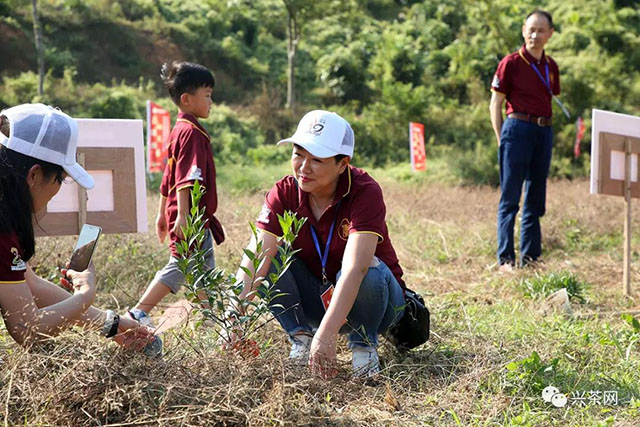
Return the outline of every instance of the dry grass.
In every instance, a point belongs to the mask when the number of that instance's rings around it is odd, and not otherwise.
[[[622,202],[616,198],[589,196],[587,182],[551,182],[548,197],[548,210],[543,223],[545,262],[538,270],[520,270],[506,277],[495,272],[495,213],[499,194],[495,189],[396,183],[381,177],[385,194],[390,233],[410,285],[426,294],[432,313],[432,338],[426,345],[407,355],[398,355],[387,345],[382,345],[383,374],[378,380],[365,383],[349,379],[349,355],[342,340],[339,356],[342,366],[339,377],[331,382],[310,377],[307,369],[290,366],[286,359],[288,346],[282,332],[272,323],[264,330],[262,355],[249,360],[217,351],[214,337],[205,328],[194,331],[188,326],[165,336],[166,356],[157,362],[124,352],[89,332],[70,332],[37,350],[23,351],[5,336],[0,355],[3,359],[0,401],[5,407],[5,424],[53,425],[507,425],[589,425],[611,418],[618,425],[634,425],[638,417],[640,372],[639,347],[632,345],[629,359],[619,356],[606,338],[627,339],[625,325],[615,318],[608,322],[612,332],[603,331],[604,319],[573,320],[558,316],[544,317],[539,314],[539,301],[524,297],[517,286],[521,278],[567,270],[589,284],[586,304],[573,306],[579,312],[611,311],[638,308],[637,299],[620,298]],[[155,272],[166,260],[167,252],[149,235],[107,236],[99,245],[96,261],[100,274],[100,306],[122,307],[133,304]],[[559,359],[553,382],[566,390],[588,387],[616,387],[626,401],[619,406],[560,409],[546,406],[528,380],[512,377],[504,367],[529,355],[534,349],[545,363]],[[259,213],[263,194],[241,196],[222,190],[219,216],[227,231],[227,241],[215,250],[218,265],[233,271],[249,235],[247,224]],[[67,259],[74,239],[44,239],[39,242],[38,271],[45,276],[54,275],[53,265]],[[632,278],[637,296],[639,272],[634,264]],[[150,214],[155,211],[156,198],[150,195]]]

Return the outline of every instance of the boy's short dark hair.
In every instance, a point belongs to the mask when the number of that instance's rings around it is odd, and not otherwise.
[[[549,24],[549,28],[554,28],[553,21],[552,17],[550,13],[546,11],[538,9],[535,9],[530,13],[526,16],[525,21],[530,17],[534,15],[538,14],[545,17],[547,20]]]
[[[170,63],[163,63],[161,70],[161,77],[172,99],[176,105],[180,105],[180,98],[183,93],[193,93],[202,87],[211,88],[215,88],[215,80],[211,71],[204,66],[199,64],[188,62],[175,62]]]

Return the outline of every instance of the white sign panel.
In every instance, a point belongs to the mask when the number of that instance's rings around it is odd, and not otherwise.
[[[85,168],[95,181],[95,187],[87,192],[87,222],[106,227],[105,232],[119,232],[125,228],[128,232],[148,232],[143,136],[143,120],[103,119],[77,119],[79,130],[78,153],[91,152],[91,156],[87,158]],[[61,189],[48,204],[43,221],[49,220],[49,227],[44,229],[52,235],[69,233],[68,227],[60,225],[62,221],[68,221],[69,215],[79,212],[78,184],[62,184]],[[125,226],[124,216],[131,222],[131,226]],[[122,157],[109,158],[115,154]]]
[[[591,170],[591,183],[590,190],[591,194],[598,194],[598,179],[601,165],[600,158],[600,132],[606,132],[640,138],[640,117],[633,116],[601,110],[593,109],[592,114]],[[612,151],[611,158],[610,179],[624,181],[624,177],[625,153],[621,151]],[[631,162],[631,182],[638,182],[638,155],[632,155]]]

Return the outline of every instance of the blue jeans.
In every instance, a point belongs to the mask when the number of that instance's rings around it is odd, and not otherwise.
[[[378,346],[378,334],[383,333],[403,316],[405,302],[402,289],[388,267],[380,260],[376,267],[370,267],[361,284],[354,304],[347,317],[347,322],[340,328],[340,333],[348,333],[349,348],[356,346]],[[284,293],[271,301],[270,310],[289,336],[302,332],[313,334],[313,329],[318,327],[325,313],[320,296],[326,289],[321,280],[312,274],[302,260],[297,257],[275,286],[275,294]],[[269,272],[275,272],[273,264]]]
[[[540,257],[541,253],[541,232],[539,218],[545,214],[546,190],[546,183],[552,155],[552,127],[541,127],[536,124],[515,119],[507,118],[501,130],[499,156],[501,196],[498,209],[497,232],[498,247],[497,256],[500,264],[508,263],[515,264],[514,239],[514,226],[524,182],[525,192],[521,223],[520,253],[521,263],[525,264]]]

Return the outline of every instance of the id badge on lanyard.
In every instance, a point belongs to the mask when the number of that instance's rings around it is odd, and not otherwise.
[[[335,285],[331,284],[330,285],[321,295],[321,299],[325,312],[328,308],[334,292],[334,286]]]
[[[334,291],[334,284],[329,281],[326,272],[326,266],[328,258],[330,245],[338,214],[341,200],[336,207],[336,211],[334,217],[325,246],[324,252],[321,251],[319,241],[314,226],[310,224],[311,232],[315,247],[321,263],[322,271],[322,282],[325,289],[320,296],[325,312],[328,308]]]

